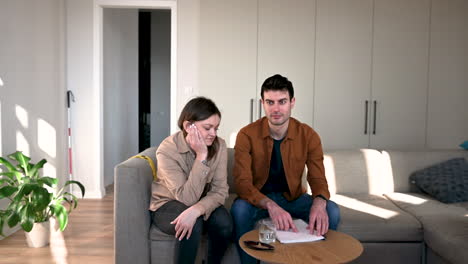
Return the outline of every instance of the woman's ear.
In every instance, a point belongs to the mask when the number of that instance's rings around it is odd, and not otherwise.
[[[183,127],[185,131],[188,131],[188,129],[191,124],[191,122],[187,121],[183,121]]]

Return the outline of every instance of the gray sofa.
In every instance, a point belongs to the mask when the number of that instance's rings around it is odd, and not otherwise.
[[[330,151],[326,152],[324,162],[332,199],[340,205],[341,213],[341,222],[337,230],[351,235],[361,241],[364,247],[364,253],[352,263],[460,263],[468,258],[468,203],[444,204],[417,191],[407,179],[412,172],[454,157],[463,157],[468,160],[468,152],[455,150],[441,151],[379,151],[371,149]],[[128,159],[115,167],[115,204],[114,208],[115,224],[115,263],[173,263],[175,239],[163,233],[151,225],[148,209],[152,176],[150,167],[144,159]],[[232,175],[233,149],[229,149],[229,174],[230,196],[225,205],[228,209],[236,196],[232,187]],[[236,249],[233,242],[222,263],[239,263]],[[201,263],[206,255],[206,243],[204,239],[199,250],[197,263]],[[150,148],[140,154],[155,158],[155,148]]]

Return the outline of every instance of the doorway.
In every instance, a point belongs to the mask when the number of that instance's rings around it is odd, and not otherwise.
[[[112,6],[102,8],[102,87],[102,99],[103,103],[101,121],[103,129],[101,139],[103,143],[102,148],[102,186],[107,186],[113,183],[113,170],[115,165],[149,147],[158,145],[171,132],[171,110],[174,106],[171,102],[175,101],[173,90],[175,90],[174,56],[173,43],[174,30],[173,25],[172,9],[125,8]]]
[[[138,38],[139,54],[139,103],[139,153],[151,146],[158,146],[170,133],[170,64],[171,44],[170,40],[171,24],[171,15],[170,10],[139,10],[139,34]]]

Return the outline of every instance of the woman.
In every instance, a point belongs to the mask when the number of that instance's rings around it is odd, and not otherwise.
[[[152,194],[150,206],[152,212],[152,221],[159,229],[168,234],[173,235],[178,239],[178,245],[176,251],[176,263],[194,263],[203,228],[207,231],[209,239],[208,263],[220,263],[230,241],[232,230],[232,219],[223,205],[228,195],[227,174],[227,151],[225,141],[217,136],[221,115],[213,101],[203,97],[198,97],[189,101],[183,109],[178,121],[178,125],[181,130],[165,139],[160,145],[156,152],[158,171],[158,179],[152,185]]]

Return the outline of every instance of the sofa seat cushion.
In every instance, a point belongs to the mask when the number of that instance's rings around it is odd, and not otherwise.
[[[428,246],[439,255],[453,263],[465,263],[468,259],[468,216],[463,217],[454,215],[438,215],[423,221],[425,242]]]
[[[439,201],[428,195],[420,193],[403,193],[396,192],[392,193],[388,193],[383,195],[394,203],[400,208],[414,216],[420,221],[431,218],[438,215],[447,215],[451,214],[460,215],[464,215],[468,214],[468,202],[465,202],[449,204],[443,203]],[[468,219],[465,215],[465,220],[468,220]]]
[[[151,224],[149,236],[149,239],[152,241],[174,241],[176,240],[174,236],[170,235],[167,234],[163,232],[153,224]]]
[[[412,216],[399,208],[389,200],[383,196],[379,195],[357,194],[339,194],[332,196],[332,200],[340,205],[341,220],[337,230],[348,234],[363,242],[419,242],[423,240],[423,236],[421,224]]]
[[[422,223],[424,231],[424,239],[428,246],[436,253],[452,263],[464,263],[468,257],[468,212],[467,203],[449,204],[442,203],[426,195],[411,193],[392,193],[384,195],[401,208],[413,215]]]
[[[463,208],[467,210],[468,210],[468,202],[461,202],[459,203],[453,203],[452,205]]]

